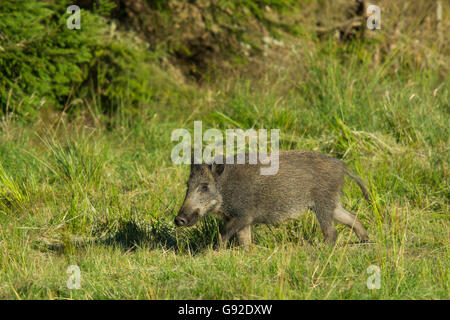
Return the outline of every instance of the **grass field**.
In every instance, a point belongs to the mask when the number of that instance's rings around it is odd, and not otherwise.
[[[370,44],[342,45],[311,40],[299,56],[292,52],[285,60],[267,63],[262,77],[236,76],[219,79],[201,87],[179,82],[167,71],[149,62],[147,66],[156,76],[145,108],[133,115],[117,113],[114,117],[102,113],[101,101],[94,101],[87,111],[66,114],[43,109],[37,121],[27,122],[10,117],[16,106],[8,105],[0,127],[0,298],[7,299],[449,299],[450,263],[449,174],[448,170],[450,111],[449,77],[442,76],[442,60],[421,68],[415,65],[407,43],[399,46],[381,63],[374,63]],[[338,244],[333,248],[324,245],[320,229],[313,212],[307,212],[300,220],[277,226],[256,226],[253,230],[253,245],[248,250],[233,244],[226,250],[215,250],[221,221],[210,216],[191,229],[175,229],[173,220],[183,200],[189,169],[187,165],[174,165],[169,158],[175,143],[170,140],[171,132],[179,127],[193,131],[193,120],[202,120],[204,128],[255,128],[280,129],[282,149],[311,149],[343,159],[351,170],[361,176],[370,190],[371,202],[365,201],[357,185],[348,179],[342,197],[344,206],[358,215],[373,242],[369,244],[351,244],[358,239],[346,227],[338,225]],[[80,267],[81,289],[68,289],[68,270],[72,264]],[[380,289],[368,289],[368,266],[380,267]],[[127,101],[117,101],[119,105],[126,106]]]

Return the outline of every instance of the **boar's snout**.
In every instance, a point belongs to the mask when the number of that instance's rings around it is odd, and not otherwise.
[[[184,218],[180,216],[176,216],[175,219],[175,225],[178,226],[184,226],[187,222],[188,221]]]
[[[181,209],[177,216],[175,218],[174,222],[176,226],[190,226],[194,225],[197,221],[199,217],[199,211],[198,209],[191,213],[192,214],[187,214],[185,210]]]

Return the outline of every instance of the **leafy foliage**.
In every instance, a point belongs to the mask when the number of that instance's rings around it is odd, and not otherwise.
[[[66,28],[66,21],[70,15],[66,11],[69,1],[63,1],[53,4],[37,1],[7,1],[2,2],[0,9],[0,70],[0,103],[3,111],[12,110],[17,114],[28,119],[34,119],[41,107],[48,106],[62,110],[66,110],[88,98],[100,104],[103,111],[115,110],[119,102],[126,99],[129,104],[127,108],[137,107],[147,94],[147,83],[151,75],[146,71],[145,65],[149,57],[144,57],[141,52],[145,48],[129,41],[118,40],[113,25],[108,25],[103,17],[91,12],[81,9],[81,30]],[[111,5],[96,9],[100,12],[110,9]]]

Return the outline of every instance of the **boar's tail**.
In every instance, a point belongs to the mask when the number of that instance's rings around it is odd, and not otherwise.
[[[365,199],[368,201],[370,201],[370,198],[369,193],[367,189],[363,183],[360,177],[354,174],[353,174],[347,170],[346,171],[345,173],[349,176],[357,183],[361,190]]]

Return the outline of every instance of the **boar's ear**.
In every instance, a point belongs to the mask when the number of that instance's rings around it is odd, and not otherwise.
[[[220,164],[214,163],[210,165],[210,169],[214,177],[215,178],[216,178],[222,174],[224,170],[225,166],[224,164]]]

